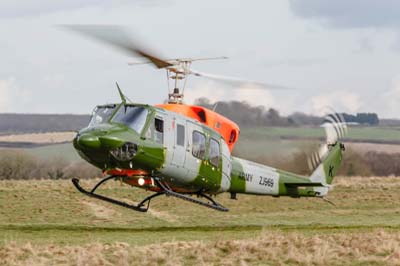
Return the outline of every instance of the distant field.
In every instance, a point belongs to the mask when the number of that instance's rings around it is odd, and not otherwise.
[[[11,134],[29,133],[46,132],[74,131],[84,127],[89,123],[90,117],[89,115],[65,114],[26,114],[4,113],[0,113],[0,135]]]
[[[303,151],[307,152],[315,150],[325,136],[323,128],[302,128],[271,127],[267,128],[245,128],[241,129],[241,134],[233,152],[241,156],[252,159],[264,156],[268,156],[285,157],[297,152]],[[381,128],[367,127],[363,128],[357,127],[355,128],[349,128],[348,134],[344,142],[347,147],[359,153],[364,153],[371,151],[390,153],[400,153],[400,130],[396,128]]]
[[[400,178],[342,178],[334,179],[335,186],[329,197],[336,207],[318,199],[296,199],[238,195],[239,200],[230,200],[226,194],[217,197],[231,212],[225,213],[218,212],[170,197],[155,198],[148,213],[139,213],[86,197],[75,190],[69,180],[0,181],[0,260],[2,265],[49,265],[53,264],[76,265],[122,264],[133,265],[207,265],[220,264],[241,265],[346,265],[400,265]],[[104,194],[136,202],[149,193],[113,181],[101,190]],[[95,181],[83,181],[84,186],[93,185]]]
[[[268,137],[264,138],[253,137],[253,138],[242,135],[239,139],[234,149],[233,154],[245,158],[253,158],[263,156],[269,156],[284,157],[289,156],[297,152],[308,150],[314,147],[318,146],[319,141],[315,140],[285,140],[273,138]]]
[[[38,158],[46,160],[56,158],[61,158],[68,161],[73,161],[82,160],[79,156],[78,154],[71,143],[62,143],[64,144],[59,144],[40,147],[29,149],[24,149],[24,150],[33,155],[37,156]]]
[[[249,158],[255,158],[264,156],[269,157],[267,156],[285,157],[301,151],[309,152],[316,149],[316,148],[321,141],[315,140],[287,140],[268,138],[248,138],[244,135],[238,142],[235,147],[234,152],[242,157]],[[358,153],[363,154],[372,151],[391,154],[396,153],[400,153],[400,144],[385,144],[375,143],[353,142],[345,141],[345,146]]]
[[[271,138],[275,137],[298,138],[321,138],[325,136],[323,128],[303,127],[268,127],[264,128],[241,128],[241,135],[250,138],[256,137],[257,138]],[[400,143],[400,129],[396,127],[349,127],[348,134],[345,138],[356,141],[377,142],[396,142]]]
[[[366,143],[346,143],[346,147],[350,148],[354,151],[356,151],[362,154],[371,151],[373,151],[381,153],[390,153],[388,154],[400,153],[400,144],[386,144]]]
[[[0,142],[22,142],[41,143],[45,143],[49,144],[54,143],[59,143],[64,142],[71,141],[76,134],[75,132],[50,132],[46,133],[40,133],[20,134],[4,135],[0,135]]]
[[[315,148],[321,141],[317,138],[324,138],[324,133],[322,128],[286,128],[271,127],[267,128],[243,128],[237,144],[234,150],[234,154],[247,158],[254,158],[264,156],[285,157],[297,152],[310,150]],[[73,148],[71,143],[56,144],[62,142],[71,141],[75,134],[74,132],[54,132],[52,133],[30,134],[24,134],[0,136],[0,141],[22,143],[31,142],[35,144],[43,144],[47,143],[52,145],[30,148],[25,148],[26,151],[39,157],[45,159],[51,158],[55,156],[63,157],[67,160],[74,161],[79,160],[79,157]],[[400,153],[400,131],[396,128],[381,128],[367,127],[365,128],[350,128],[346,146],[358,152],[363,153],[370,151],[393,153]],[[364,143],[369,141],[376,143]],[[394,144],[385,144],[387,142]],[[26,146],[22,145],[22,148]]]

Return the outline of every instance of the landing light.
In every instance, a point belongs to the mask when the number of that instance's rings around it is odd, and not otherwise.
[[[138,180],[138,184],[141,186],[142,186],[146,183],[145,182],[144,178],[139,178]]]

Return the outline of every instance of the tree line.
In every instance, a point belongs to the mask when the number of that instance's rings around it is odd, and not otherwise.
[[[323,121],[323,117],[316,116],[297,112],[287,116],[281,115],[278,110],[271,108],[266,108],[263,106],[253,106],[244,101],[220,101],[213,104],[208,98],[200,98],[195,101],[195,105],[202,106],[212,110],[214,109],[219,113],[234,121],[240,126],[260,127],[271,126],[280,126],[284,127],[295,126],[319,126]],[[28,133],[67,131],[76,131],[88,125],[90,119],[90,115],[58,114],[0,114],[0,134]],[[381,121],[376,113],[359,113],[354,115],[344,113],[343,115],[346,121],[363,125],[378,125]],[[398,120],[388,121],[392,125],[399,124]]]
[[[250,126],[254,127],[263,126],[281,126],[285,127],[290,126],[320,126],[323,122],[323,117],[311,115],[299,112],[296,112],[290,115],[286,116],[281,115],[278,110],[271,108],[266,109],[264,106],[253,106],[244,101],[228,101],[230,102],[220,101],[213,103],[208,98],[200,98],[195,101],[195,105],[202,106],[215,111],[238,123],[239,126]],[[343,113],[343,116],[346,122],[355,123],[362,125],[378,125],[380,121],[378,115],[375,113],[358,113],[354,115],[352,114]]]

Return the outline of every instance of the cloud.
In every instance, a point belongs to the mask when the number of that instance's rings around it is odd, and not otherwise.
[[[379,102],[383,104],[386,108],[382,108],[382,112],[379,114],[381,115],[388,118],[390,117],[393,118],[393,116],[399,117],[400,115],[400,110],[399,106],[400,100],[400,77],[395,77],[392,82],[392,88],[386,92],[382,94],[381,98]]]
[[[30,97],[29,92],[18,87],[15,78],[11,77],[7,79],[0,80],[0,112],[20,112],[24,110],[23,105],[29,101]]]
[[[287,111],[271,93],[269,90],[262,89],[258,89],[254,87],[242,87],[236,88],[229,86],[224,86],[218,83],[211,81],[202,82],[192,88],[186,89],[185,102],[191,104],[198,98],[205,97],[211,100],[211,102],[224,101],[245,101],[252,105],[257,106],[261,105],[267,108],[273,108],[277,109],[281,112],[285,112]]]
[[[332,108],[336,111],[340,112],[344,111],[345,112],[355,113],[359,111],[363,105],[360,95],[350,92],[343,91],[332,91],[331,93],[318,95],[311,98],[311,105],[313,114],[318,115],[324,115],[327,108]]]
[[[79,0],[60,0],[56,1],[52,0],[22,0],[17,3],[13,0],[2,0],[0,3],[0,18],[10,18],[32,16],[37,16],[49,14],[56,12],[66,11],[90,7],[109,8],[126,4],[132,4],[130,3],[140,4],[144,6],[152,6],[154,2],[158,2],[158,0],[119,0],[115,1],[107,0],[87,0],[83,1]]]
[[[374,51],[374,49],[375,49],[373,44],[371,38],[365,37],[363,37],[358,40],[359,48],[354,52],[361,53],[370,53]]]
[[[308,19],[316,19],[325,25],[342,28],[380,28],[384,27],[393,28],[400,26],[400,1],[396,0],[386,0],[382,1],[376,0],[321,0],[289,0],[290,9],[297,16]]]
[[[266,67],[295,67],[307,67],[319,65],[326,63],[329,61],[327,58],[313,58],[309,57],[311,58],[291,58],[275,60],[268,60],[268,62],[260,64],[263,66]]]
[[[13,89],[13,85],[14,87],[13,81],[9,80],[0,80],[0,112],[5,112],[10,108],[11,102],[11,92]]]

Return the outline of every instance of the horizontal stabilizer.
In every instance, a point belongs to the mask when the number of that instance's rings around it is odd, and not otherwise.
[[[285,183],[285,186],[290,187],[324,187],[324,185],[323,184],[318,182],[319,183],[315,182],[304,182],[300,183]]]

